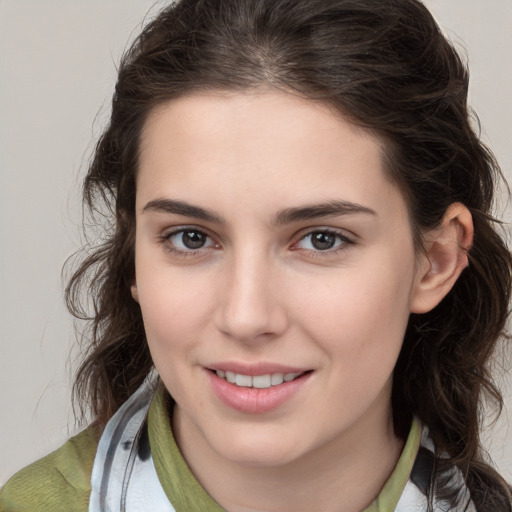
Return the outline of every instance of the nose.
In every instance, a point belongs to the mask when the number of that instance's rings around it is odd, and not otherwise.
[[[286,330],[288,323],[286,310],[282,301],[283,295],[280,286],[279,271],[276,265],[268,258],[258,255],[254,252],[250,253],[245,252],[232,260],[225,268],[222,288],[219,292],[219,298],[217,314],[217,328],[226,335],[236,340],[244,342],[260,341],[278,337]]]

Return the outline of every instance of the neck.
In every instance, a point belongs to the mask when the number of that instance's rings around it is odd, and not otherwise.
[[[185,421],[178,407],[173,414],[173,429],[179,446],[192,472],[210,495],[228,512],[253,512],[260,511],[277,512],[321,510],[327,512],[360,512],[375,499],[393,470],[403,447],[403,442],[394,436],[390,406],[374,408],[341,434],[299,458],[285,464],[270,467],[245,465],[225,458],[211,448],[201,435]]]

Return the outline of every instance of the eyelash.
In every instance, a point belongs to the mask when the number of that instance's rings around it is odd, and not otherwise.
[[[317,228],[308,231],[301,236],[298,241],[291,245],[294,251],[306,251],[310,257],[327,257],[339,254],[340,252],[345,251],[351,246],[355,244],[355,240],[347,235],[343,232],[330,228]],[[335,237],[335,243],[338,243],[334,247],[323,250],[319,249],[302,249],[297,245],[309,238],[310,240],[310,245],[313,245],[312,238],[316,234],[332,237]]]
[[[339,231],[331,228],[318,228],[311,229],[303,234],[298,240],[291,245],[291,250],[299,252],[306,252],[309,256],[316,257],[325,257],[332,256],[348,249],[349,246],[356,243],[354,239]],[[193,227],[183,227],[165,234],[159,237],[160,241],[170,253],[185,258],[199,256],[204,250],[212,248],[218,248],[219,246],[208,233],[201,229]],[[211,244],[207,246],[198,247],[197,249],[189,248],[185,250],[178,248],[171,241],[172,237],[188,232],[198,234],[210,240]],[[337,244],[332,248],[328,248],[324,250],[318,249],[304,249],[297,246],[311,236],[318,234],[325,236],[334,236]],[[311,238],[310,243],[312,246]]]
[[[161,236],[160,240],[167,250],[173,254],[185,258],[198,256],[202,251],[211,247],[219,247],[206,232],[200,229],[192,227],[184,227],[179,229],[178,229]],[[212,246],[200,247],[196,249],[190,249],[184,250],[176,247],[176,245],[171,242],[172,237],[182,234],[187,233],[195,233],[205,237],[213,242]]]

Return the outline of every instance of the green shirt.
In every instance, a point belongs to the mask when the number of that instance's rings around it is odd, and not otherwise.
[[[14,475],[0,492],[0,512],[87,512],[91,488],[90,479],[99,437],[93,428],[89,427],[69,440],[59,449],[23,469]],[[191,472],[176,443],[171,428],[171,423],[168,411],[166,392],[161,389],[156,394],[149,411],[148,422],[148,433],[152,456],[159,480],[167,496],[177,512],[222,512],[223,510],[204,489]],[[376,499],[364,512],[389,512],[394,510],[410,475],[420,444],[421,430],[419,424],[414,421],[403,451],[393,472]]]

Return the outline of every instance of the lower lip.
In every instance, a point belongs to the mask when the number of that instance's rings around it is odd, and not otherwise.
[[[261,389],[257,388],[241,387],[228,382],[224,379],[217,376],[215,372],[207,370],[213,390],[217,397],[226,405],[236,410],[244,413],[259,414],[271,411],[279,407],[291,399],[295,396],[311,376],[311,372],[306,373],[290,382],[283,382],[282,384],[268,388]]]

